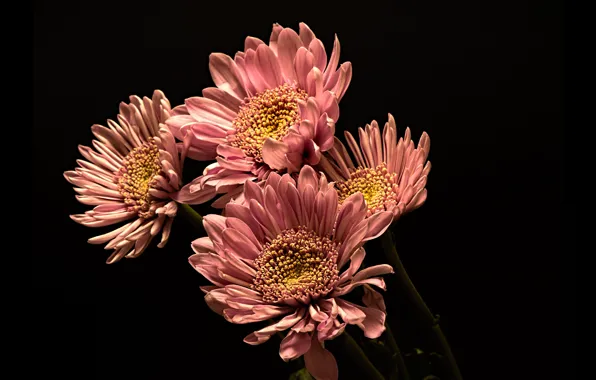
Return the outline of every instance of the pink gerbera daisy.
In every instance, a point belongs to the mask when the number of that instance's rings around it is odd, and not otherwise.
[[[311,166],[303,166],[296,181],[288,174],[271,173],[261,186],[249,181],[245,185],[245,204],[229,203],[225,209],[226,216],[209,215],[204,218],[204,226],[209,236],[194,241],[191,246],[196,253],[188,259],[195,269],[215,285],[201,288],[207,293],[205,299],[211,309],[222,315],[230,322],[240,324],[276,319],[268,326],[250,334],[243,341],[254,346],[265,342],[276,332],[290,329],[280,345],[280,356],[287,361],[304,355],[307,370],[318,379],[337,379],[337,365],[333,355],[324,348],[324,341],[332,339],[341,334],[347,324],[359,325],[367,338],[377,338],[384,332],[385,310],[381,295],[369,285],[385,289],[384,279],[376,276],[394,272],[390,265],[379,265],[358,271],[365,256],[363,243],[384,233],[393,219],[392,212],[381,212],[367,218],[367,212],[362,193],[353,194],[339,206],[337,192],[323,174],[319,177]],[[364,307],[340,298],[360,285],[365,285]]]
[[[101,227],[127,221],[127,223],[108,233],[89,239],[90,244],[102,244],[107,242],[106,249],[114,249],[107,260],[108,264],[119,261],[123,257],[136,258],[144,251],[155,236],[162,230],[162,237],[158,247],[164,247],[169,237],[172,223],[177,211],[176,201],[171,200],[171,195],[180,189],[184,149],[180,158],[174,137],[164,123],[170,115],[171,109],[169,101],[161,91],[155,90],[152,99],[130,96],[130,104],[121,102],[117,122],[108,119],[108,127],[94,125],[90,128],[97,139],[92,141],[93,148],[79,145],[79,151],[86,160],[77,160],[79,167],[64,173],[65,178],[76,187],[77,198],[81,203],[96,206],[83,214],[71,215],[72,220],[89,227]]]
[[[176,107],[167,123],[177,138],[182,139],[187,133],[192,136],[188,156],[197,160],[217,160],[204,170],[204,175],[187,184],[177,196],[177,200],[191,204],[205,203],[219,194],[226,194],[212,205],[221,209],[233,197],[240,194],[245,180],[264,180],[271,170],[297,172],[303,164],[316,165],[322,153],[332,147],[336,121],[340,115],[338,105],[350,82],[352,73],[351,62],[344,63],[338,68],[340,46],[336,35],[332,54],[328,60],[323,44],[305,24],[301,22],[298,35],[294,30],[275,24],[268,44],[255,37],[246,37],[244,52],[237,52],[234,59],[222,53],[210,54],[209,68],[216,86],[203,90],[203,96],[187,98],[184,105]]]
[[[354,165],[344,145],[336,137],[334,146],[320,161],[320,167],[327,176],[335,182],[340,204],[358,192],[363,193],[369,216],[379,212],[390,211],[394,214],[394,222],[402,215],[419,207],[425,202],[427,196],[426,183],[431,167],[430,161],[427,162],[430,146],[430,140],[426,131],[421,135],[417,148],[411,138],[410,128],[406,129],[405,136],[397,141],[397,131],[394,117],[389,113],[389,119],[384,128],[382,135],[376,121],[366,125],[365,129],[359,128],[360,145],[348,131],[344,133],[358,166]]]

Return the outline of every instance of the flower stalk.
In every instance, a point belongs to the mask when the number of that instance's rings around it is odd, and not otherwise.
[[[178,203],[178,206],[181,211],[181,213],[189,222],[192,226],[204,232],[203,221],[203,217],[191,206],[187,204]]]
[[[450,371],[454,379],[458,380],[462,380],[461,374],[449,344],[439,324],[439,320],[438,316],[433,315],[414,285],[406,271],[398,255],[391,232],[388,229],[380,238],[386,257],[390,265],[394,268],[397,280],[405,290],[408,298],[413,304],[424,324],[428,325],[431,329],[436,340],[439,345],[442,352],[448,360]]]
[[[388,323],[386,323],[386,333],[389,345],[393,351],[393,355],[396,361],[397,371],[397,376],[393,376],[390,378],[391,380],[395,379],[404,380],[411,380],[400,349],[393,335]]]
[[[359,368],[363,371],[363,375],[366,374],[365,378],[369,380],[385,380],[384,376],[378,371],[355,340],[351,336],[347,331],[345,331],[336,338],[338,345],[346,355],[349,360],[360,364]]]

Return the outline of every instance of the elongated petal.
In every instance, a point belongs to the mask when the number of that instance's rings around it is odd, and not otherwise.
[[[212,53],[209,58],[209,69],[214,82],[219,88],[240,99],[244,99],[247,95],[239,72],[234,61],[227,55],[219,53]]]
[[[337,363],[332,353],[325,349],[319,341],[315,338],[316,334],[313,334],[312,342],[309,351],[304,355],[305,365],[309,373],[314,376],[318,380],[338,380],[338,368]]]
[[[280,355],[283,360],[286,361],[299,357],[306,353],[311,347],[311,336],[307,333],[301,333],[293,331],[290,331],[287,335],[282,341],[280,345]]]

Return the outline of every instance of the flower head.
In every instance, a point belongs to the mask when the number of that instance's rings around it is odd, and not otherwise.
[[[336,137],[334,147],[323,156],[319,164],[324,173],[333,180],[338,191],[338,199],[341,204],[352,195],[358,192],[363,194],[369,216],[379,212],[393,211],[395,221],[402,215],[419,207],[425,202],[427,196],[426,183],[431,167],[430,161],[427,162],[430,146],[430,140],[427,133],[423,133],[417,147],[412,140],[409,128],[405,130],[405,136],[397,141],[397,132],[394,117],[389,113],[389,119],[384,128],[382,135],[376,121],[359,129],[360,145],[348,131],[344,133],[356,161],[357,167],[353,162],[344,145]]]
[[[299,171],[303,164],[316,165],[322,153],[332,147],[336,121],[339,116],[339,103],[349,84],[352,74],[351,63],[347,62],[338,67],[340,46],[336,36],[332,54],[328,60],[323,44],[305,24],[301,22],[299,32],[274,24],[268,45],[255,37],[246,37],[244,51],[236,53],[234,59],[222,53],[211,53],[209,67],[216,86],[203,90],[203,96],[187,98],[185,104],[174,108],[172,117],[166,122],[177,138],[182,139],[187,135],[192,136],[188,156],[197,160],[216,160],[205,169],[203,175],[185,186],[175,198],[181,202],[195,204],[206,202],[221,194],[226,194],[212,204],[220,209],[232,198],[241,195],[244,182],[248,180],[264,180],[272,170],[291,173]]]
[[[157,247],[164,247],[169,237],[172,223],[177,211],[176,203],[171,199],[171,195],[180,189],[182,166],[184,158],[184,146],[180,157],[174,137],[164,123],[170,115],[171,110],[169,101],[161,91],[155,90],[152,99],[131,96],[129,104],[121,102],[117,122],[108,119],[108,127],[94,124],[91,129],[96,138],[92,142],[93,148],[79,145],[79,151],[86,160],[77,160],[78,166],[75,170],[65,172],[64,177],[76,187],[77,198],[82,204],[96,206],[83,214],[70,215],[74,221],[89,227],[101,227],[123,222],[127,222],[111,232],[89,239],[89,243],[102,244],[107,242],[106,249],[114,249],[106,263],[114,263],[124,257],[136,258],[144,251],[155,236],[162,230],[162,238]]]
[[[214,285],[201,288],[206,292],[205,299],[211,309],[225,317],[229,322],[241,324],[277,319],[271,324],[248,335],[244,341],[253,345],[261,344],[277,332],[289,330],[280,347],[280,356],[287,361],[305,355],[305,363],[310,373],[317,378],[337,378],[337,366],[332,354],[324,349],[324,342],[341,334],[348,323],[359,326],[368,338],[378,338],[384,330],[385,308],[381,295],[369,285],[385,289],[384,280],[377,276],[393,272],[390,265],[379,265],[359,270],[365,255],[363,243],[384,233],[394,217],[391,212],[381,212],[367,218],[367,210],[361,193],[352,194],[339,207],[337,192],[324,175],[318,176],[311,166],[303,166],[296,181],[288,174],[271,173],[261,186],[249,181],[245,185],[245,203],[228,203],[225,209],[225,216],[213,215],[204,216],[204,225],[209,236],[194,241],[191,246],[196,253],[189,258],[191,265]],[[363,307],[341,298],[358,286],[364,286]]]

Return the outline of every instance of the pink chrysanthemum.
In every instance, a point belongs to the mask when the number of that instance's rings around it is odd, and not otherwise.
[[[107,242],[106,249],[114,249],[107,260],[108,264],[119,261],[122,257],[133,258],[140,256],[155,236],[162,230],[162,238],[157,247],[164,247],[169,237],[173,220],[177,212],[176,202],[171,199],[171,195],[180,189],[185,148],[180,156],[174,137],[164,123],[170,115],[171,109],[169,101],[161,91],[155,90],[152,99],[130,96],[130,104],[121,102],[117,122],[108,119],[108,128],[95,124],[90,128],[97,139],[91,142],[95,150],[86,146],[79,146],[79,151],[86,160],[77,160],[79,167],[64,173],[65,178],[76,187],[77,198],[81,203],[96,206],[83,214],[71,215],[72,220],[89,227],[101,227],[127,221],[127,223],[108,233],[89,239],[90,244],[102,244]]]
[[[359,128],[360,145],[347,130],[345,136],[358,165],[354,165],[344,145],[336,137],[334,147],[320,160],[320,167],[327,176],[335,182],[340,204],[357,192],[363,193],[366,203],[368,216],[385,211],[392,211],[396,220],[402,215],[419,207],[425,202],[427,196],[426,181],[432,165],[427,160],[430,147],[430,140],[427,132],[423,133],[416,148],[412,140],[409,128],[405,130],[405,136],[397,141],[397,131],[394,117],[389,113],[389,119],[383,130],[382,137],[377,122],[373,121],[363,129]]]
[[[195,269],[215,285],[202,288],[206,293],[205,299],[211,309],[225,317],[229,322],[243,324],[281,318],[268,326],[246,336],[245,342],[254,345],[263,343],[278,331],[290,330],[281,343],[280,356],[286,361],[305,355],[307,370],[318,379],[337,379],[337,365],[332,354],[324,348],[324,342],[341,334],[348,323],[359,326],[369,338],[378,338],[384,332],[385,308],[382,296],[369,285],[385,289],[384,280],[377,276],[393,272],[390,265],[379,265],[358,271],[365,256],[363,243],[384,233],[394,217],[391,212],[382,212],[366,218],[367,211],[362,193],[353,194],[339,206],[337,192],[323,174],[319,177],[311,166],[304,166],[295,180],[288,174],[271,173],[262,186],[246,180],[245,189],[245,204],[229,203],[225,209],[226,216],[209,215],[204,218],[204,226],[209,236],[194,241],[191,246],[196,253],[188,259]],[[364,307],[340,298],[360,285],[365,285]]]
[[[340,46],[336,35],[332,54],[328,60],[323,44],[305,24],[301,22],[298,35],[294,30],[275,24],[268,44],[253,36],[245,39],[245,51],[236,53],[234,59],[222,53],[211,53],[209,68],[216,87],[203,89],[203,97],[192,97],[186,100],[184,105],[176,107],[167,123],[177,138],[181,139],[189,133],[192,137],[188,157],[198,160],[217,160],[205,169],[204,175],[184,186],[176,199],[184,203],[197,204],[211,200],[219,194],[227,194],[214,202],[213,207],[222,208],[231,199],[240,194],[245,180],[264,180],[271,170],[297,172],[303,164],[316,165],[322,153],[332,147],[336,121],[339,116],[339,103],[351,80],[352,70],[350,62],[343,63],[338,69]]]

